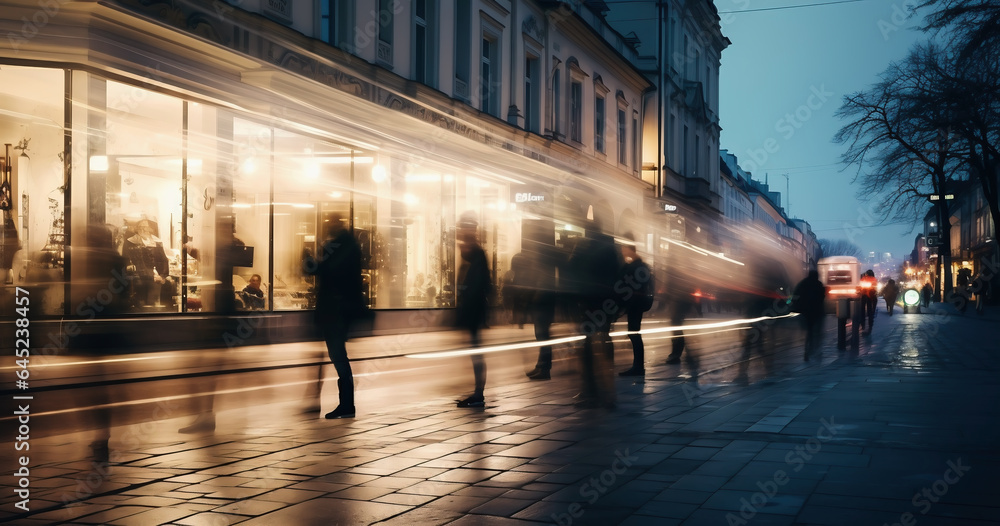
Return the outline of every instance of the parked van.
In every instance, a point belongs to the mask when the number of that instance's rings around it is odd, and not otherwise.
[[[854,256],[833,256],[823,258],[817,263],[819,278],[826,288],[828,298],[832,299],[851,298],[856,298],[859,293],[861,270],[861,262]]]

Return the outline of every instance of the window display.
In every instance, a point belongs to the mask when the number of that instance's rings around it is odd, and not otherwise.
[[[302,271],[303,250],[315,251],[333,216],[347,217],[362,250],[363,291],[371,309],[454,308],[457,253],[454,228],[458,210],[476,210],[481,214],[480,234],[492,267],[501,273],[519,247],[520,218],[505,186],[488,175],[400,150],[361,148],[325,137],[317,130],[298,130],[293,122],[257,121],[254,116],[109,79],[90,72],[3,67],[0,76],[0,107],[25,105],[24,95],[12,95],[14,85],[34,86],[47,102],[32,102],[35,111],[0,120],[0,136],[9,138],[10,147],[0,170],[0,211],[6,213],[0,239],[0,269],[9,281],[45,284],[43,314],[63,314],[86,302],[87,287],[70,286],[71,306],[64,303],[64,261],[72,261],[71,275],[86,275],[87,251],[66,259],[67,234],[99,227],[110,232],[113,248],[125,261],[125,314],[308,310],[315,307],[314,279]],[[64,186],[65,158],[60,112],[68,78],[73,93],[71,192]],[[74,208],[72,228],[64,224],[67,204]],[[28,134],[34,135],[28,160]]]
[[[63,139],[63,105],[65,86],[63,70],[5,65],[0,70],[0,162],[2,214],[0,230],[0,277],[3,283],[32,288],[31,312],[36,315],[55,315],[65,311],[65,260],[66,246],[63,221],[65,202]]]

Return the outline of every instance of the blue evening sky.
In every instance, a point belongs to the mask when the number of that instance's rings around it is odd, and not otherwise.
[[[849,239],[866,252],[890,252],[895,260],[909,255],[918,229],[909,232],[911,225],[875,225],[879,213],[857,197],[857,186],[851,183],[857,167],[844,167],[838,159],[845,148],[831,140],[844,123],[834,116],[846,94],[869,88],[891,61],[904,59],[911,44],[927,37],[915,29],[917,22],[901,15],[915,0],[867,0],[794,8],[782,7],[826,3],[834,0],[714,0],[722,20],[722,31],[733,43],[723,52],[720,76],[720,118],[722,129],[720,147],[736,154],[741,166],[782,194],[782,204],[791,215],[809,221],[819,239]]]

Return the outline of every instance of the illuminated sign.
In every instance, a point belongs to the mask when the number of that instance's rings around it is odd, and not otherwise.
[[[515,203],[545,202],[545,199],[544,195],[540,195],[527,192],[523,192],[519,193],[515,193]]]

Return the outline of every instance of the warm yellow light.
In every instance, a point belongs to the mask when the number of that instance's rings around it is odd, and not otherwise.
[[[372,178],[375,183],[380,183],[386,180],[386,172],[385,168],[381,165],[375,165],[372,169]]]
[[[89,160],[89,167],[90,171],[95,172],[106,172],[109,168],[109,164],[108,160],[106,156],[100,155],[102,156],[92,156]]]

